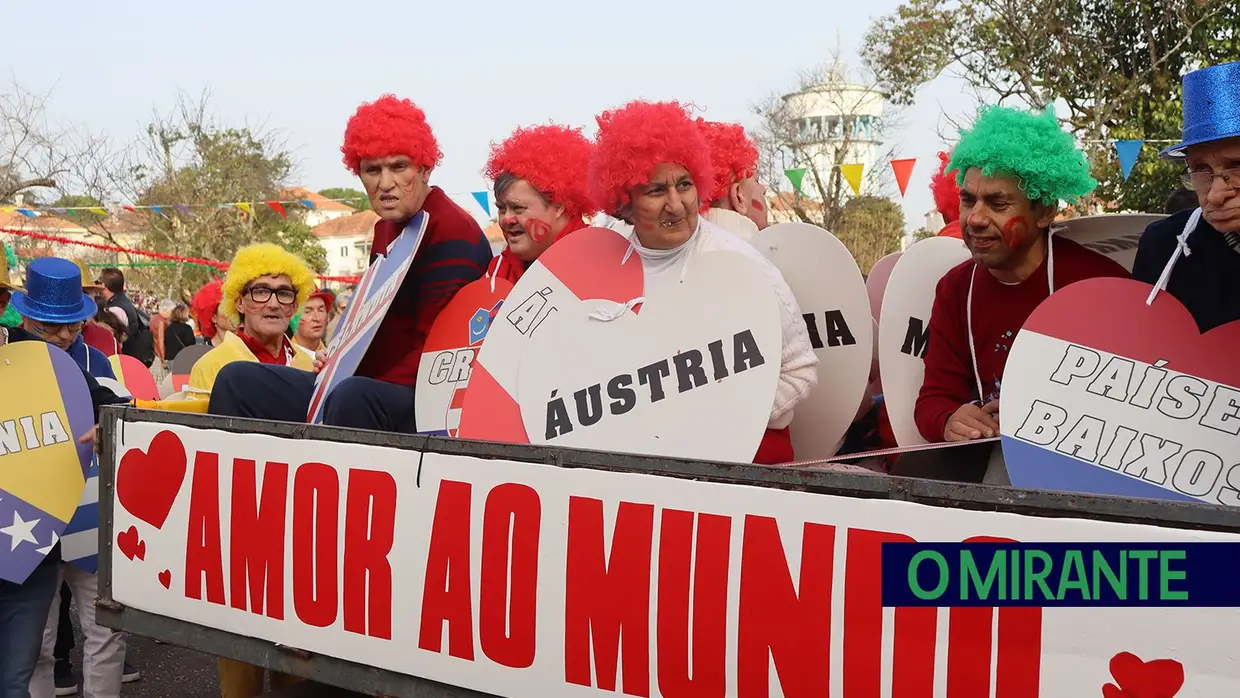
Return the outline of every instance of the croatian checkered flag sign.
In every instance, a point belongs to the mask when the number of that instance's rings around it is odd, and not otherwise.
[[[429,220],[429,215],[424,211],[418,213],[392,243],[384,255],[379,255],[366,272],[352,297],[328,350],[328,360],[317,378],[307,416],[307,423],[322,423],[325,400],[334,388],[357,370],[410,267],[422,240]]]

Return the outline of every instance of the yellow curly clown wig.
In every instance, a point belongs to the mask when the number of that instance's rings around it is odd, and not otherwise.
[[[297,290],[296,308],[303,306],[314,289],[314,274],[302,259],[272,243],[260,243],[247,246],[238,250],[229,268],[223,285],[220,309],[233,322],[239,322],[239,315],[236,309],[237,302],[246,286],[259,277],[271,275],[286,275]]]
[[[970,129],[960,131],[961,139],[952,150],[947,172],[955,170],[958,184],[963,185],[966,171],[976,166],[987,177],[999,175],[1015,177],[1029,200],[1055,206],[1060,200],[1072,203],[1091,192],[1098,184],[1090,175],[1089,163],[1075,144],[1072,136],[1061,129],[1053,109],[1031,112],[989,105],[981,109],[975,122]]]

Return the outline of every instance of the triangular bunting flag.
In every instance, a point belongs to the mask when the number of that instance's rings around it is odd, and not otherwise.
[[[1115,146],[1124,180],[1127,181],[1143,147],[1144,140],[1120,140],[1115,142]]]
[[[158,205],[153,205],[155,206],[151,206],[151,209],[166,219],[169,218],[163,211],[163,207]]]
[[[806,172],[806,168],[798,168],[785,170],[785,174],[793,185],[795,191],[799,193],[803,193],[802,186],[804,176]]]
[[[860,190],[864,164],[859,163],[839,165],[841,174],[850,186],[855,196],[860,196]]]
[[[277,201],[270,201],[266,202],[266,205],[279,214],[282,218],[287,219],[287,214],[285,209],[281,202]]]
[[[305,207],[312,210],[316,209],[315,205],[312,200],[306,199],[298,202]]]
[[[250,203],[244,202],[233,203],[234,207],[250,215],[253,215],[253,211]]]
[[[182,213],[191,218],[198,218],[195,214],[191,212],[188,206],[183,204],[177,205],[177,207]]]
[[[109,213],[105,208],[99,207],[92,207],[87,209],[89,212],[104,216],[110,215]]]
[[[17,208],[16,212],[28,218],[35,219],[39,214],[31,209],[21,208]]]
[[[488,216],[491,214],[488,193],[485,191],[472,192],[472,195]]]
[[[915,158],[892,160],[890,163],[901,195],[905,196],[907,187],[916,161]]]
[[[122,208],[127,211],[132,213],[136,213],[136,209],[132,206],[126,205],[122,205]]]

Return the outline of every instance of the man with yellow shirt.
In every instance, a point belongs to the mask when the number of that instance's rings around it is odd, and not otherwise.
[[[314,274],[300,258],[274,244],[260,243],[241,248],[235,255],[222,286],[218,313],[235,325],[236,332],[226,332],[216,346],[195,363],[182,400],[136,401],[138,407],[206,413],[215,377],[224,366],[237,361],[254,362],[290,366],[308,371],[313,370],[313,356],[294,347],[285,334],[297,309],[307,300],[314,289]]]

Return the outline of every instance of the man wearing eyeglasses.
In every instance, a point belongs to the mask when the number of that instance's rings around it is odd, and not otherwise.
[[[1133,278],[1154,285],[1170,268],[1166,290],[1187,308],[1203,333],[1222,324],[1240,319],[1240,88],[1240,61],[1197,70],[1183,77],[1184,132],[1182,143],[1162,151],[1163,158],[1183,160],[1187,168],[1182,177],[1184,186],[1196,193],[1201,218],[1191,230],[1187,226],[1196,213],[1195,206],[1149,225],[1141,239],[1132,274]]]
[[[226,334],[220,343],[195,363],[187,388],[198,399],[208,398],[218,374],[225,366],[237,362],[253,362],[298,368],[307,371],[313,370],[313,357],[295,349],[286,336],[292,317],[313,291],[314,281],[313,273],[301,259],[274,244],[262,243],[241,248],[235,255],[223,284],[219,312],[235,324],[236,332]]]

